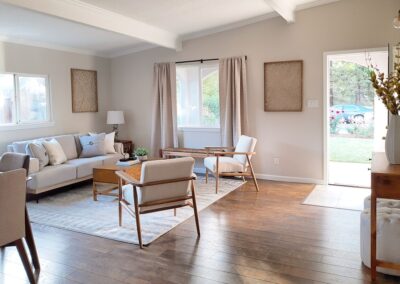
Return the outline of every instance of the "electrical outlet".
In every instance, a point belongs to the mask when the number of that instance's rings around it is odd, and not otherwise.
[[[273,158],[273,161],[274,165],[279,165],[280,161],[280,159],[278,158]]]

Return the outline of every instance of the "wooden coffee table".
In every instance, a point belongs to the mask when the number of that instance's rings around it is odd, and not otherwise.
[[[113,165],[103,166],[97,167],[93,169],[93,200],[97,202],[97,195],[119,196],[117,194],[111,192],[118,188],[118,179],[115,173],[117,171],[123,171],[134,177],[135,179],[140,180],[142,163],[138,163],[131,166],[121,166]],[[109,184],[113,186],[105,188],[107,189],[99,190],[97,187],[98,184]]]

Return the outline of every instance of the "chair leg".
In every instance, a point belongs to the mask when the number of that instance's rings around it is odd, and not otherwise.
[[[141,231],[140,216],[139,208],[138,203],[137,189],[135,185],[133,189],[134,200],[135,214],[137,230],[139,245],[141,249],[143,248]]]
[[[14,242],[16,246],[22,262],[29,280],[31,284],[32,283],[36,283],[36,279],[33,272],[30,262],[23,243],[22,239],[20,239]]]
[[[244,182],[246,181],[245,176],[242,176],[243,183]]]
[[[206,168],[205,178],[206,182],[207,184],[208,182],[208,168]]]
[[[248,155],[246,155],[247,159],[251,172],[252,177],[256,188],[257,192],[259,192],[259,188],[258,185],[254,172],[252,164]]]
[[[174,208],[174,216],[178,215],[177,214],[177,210],[178,209]]]
[[[198,236],[200,236],[200,228],[198,214],[196,199],[195,192],[195,188],[193,180],[191,183],[192,183],[191,187],[192,193],[193,207],[195,219]]]
[[[122,199],[122,182],[120,178],[118,180],[118,210],[119,222],[119,226],[122,226],[122,207],[121,203]]]
[[[34,268],[37,270],[40,270],[40,264],[38,255],[32,232],[31,226],[28,213],[26,207],[25,209],[25,223],[26,237],[25,237],[31,256]]]
[[[216,194],[218,193],[219,179],[219,156],[217,156],[216,159],[216,171],[215,175],[216,181]]]

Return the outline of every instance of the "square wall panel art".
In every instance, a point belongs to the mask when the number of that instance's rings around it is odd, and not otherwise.
[[[264,64],[264,110],[267,112],[302,112],[302,104],[303,64],[303,60],[296,60],[294,61],[268,62]]]
[[[91,70],[71,69],[71,78],[72,100],[72,113],[91,112],[98,112],[98,106],[97,83],[97,71]]]

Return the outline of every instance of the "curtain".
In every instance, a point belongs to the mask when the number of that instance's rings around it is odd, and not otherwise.
[[[158,158],[160,149],[171,147],[178,147],[178,142],[176,118],[176,74],[175,63],[157,63],[154,65],[153,82],[154,94],[153,117],[152,124],[151,147],[151,155]]]
[[[222,140],[222,146],[235,146],[241,134],[247,134],[248,128],[247,99],[247,79],[246,60],[244,56],[241,57],[236,57],[220,59],[219,62],[219,82],[220,104],[220,116]]]

